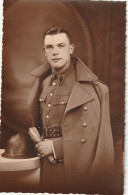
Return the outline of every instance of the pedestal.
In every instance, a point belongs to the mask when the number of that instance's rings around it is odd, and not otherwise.
[[[39,191],[40,179],[40,157],[36,157],[27,159],[10,159],[2,157],[1,154],[5,151],[2,149],[0,149],[0,192],[37,192]]]

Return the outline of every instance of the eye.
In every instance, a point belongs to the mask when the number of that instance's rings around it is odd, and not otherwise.
[[[61,48],[65,47],[65,44],[59,44],[58,47]]]
[[[45,49],[52,49],[54,47],[51,45],[46,45]]]

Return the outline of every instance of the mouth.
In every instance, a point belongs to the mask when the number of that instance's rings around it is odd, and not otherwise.
[[[57,62],[61,60],[61,58],[53,58],[52,61]]]

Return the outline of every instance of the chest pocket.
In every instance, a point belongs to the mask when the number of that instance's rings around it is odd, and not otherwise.
[[[57,123],[61,123],[64,112],[69,98],[69,95],[64,95],[66,96],[55,96],[53,102],[52,116],[52,120]]]

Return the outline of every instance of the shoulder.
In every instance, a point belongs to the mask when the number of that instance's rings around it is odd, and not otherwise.
[[[45,63],[41,65],[36,68],[30,72],[31,75],[37,78],[45,78],[51,73],[51,69],[49,64],[47,63]]]
[[[103,82],[99,80],[95,81],[94,80],[93,84],[96,91],[98,95],[100,100],[103,99],[101,98],[105,96],[108,97],[109,95],[109,90],[107,85]]]

